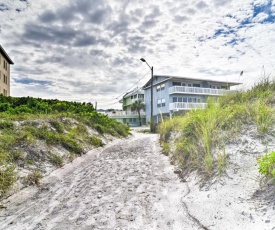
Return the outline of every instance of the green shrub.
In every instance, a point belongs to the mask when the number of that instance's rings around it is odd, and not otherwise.
[[[63,165],[64,159],[64,157],[57,154],[51,153],[50,155],[49,153],[50,162],[52,162],[55,166],[60,167],[64,166]]]
[[[6,131],[6,129],[10,130],[14,129],[14,125],[13,122],[8,121],[4,120],[0,121],[0,129],[5,129]]]
[[[22,152],[17,150],[18,151],[13,151],[11,154],[12,161],[16,161],[22,159],[23,159]]]
[[[59,121],[57,120],[52,120],[50,123],[55,129],[58,133],[63,133],[65,129],[64,125]]]
[[[167,156],[168,156],[170,151],[170,147],[169,143],[162,143],[162,153]]]
[[[62,136],[61,141],[62,146],[68,150],[73,152],[77,154],[82,154],[84,152],[83,149],[78,142],[73,139],[67,135],[68,136]]]
[[[29,185],[38,185],[40,184],[40,180],[41,180],[43,176],[42,177],[42,173],[36,170],[32,172],[27,175],[24,179],[24,184]]]
[[[51,131],[49,131],[45,133],[44,139],[45,139],[47,144],[50,145],[55,145],[61,143],[63,138],[61,137],[63,136],[58,133]]]
[[[13,185],[16,180],[16,177],[14,169],[15,169],[14,165],[7,164],[5,163],[6,164],[1,164],[0,169],[0,197],[3,197],[10,189]]]
[[[264,156],[258,160],[259,168],[259,172],[264,175],[268,178],[275,178],[275,151],[269,154]]]
[[[274,121],[274,109],[269,106],[261,100],[260,100],[255,103],[254,107],[256,119],[256,122],[259,134],[263,135],[264,134],[268,132]]]
[[[88,132],[87,128],[84,124],[80,123],[79,123],[76,128],[76,133],[77,135],[82,134],[80,135],[87,134],[88,134]]]
[[[105,129],[102,125],[98,124],[96,124],[93,126],[96,131],[100,134],[104,134],[105,133]]]
[[[101,139],[95,136],[90,136],[90,141],[92,145],[96,147],[100,147],[104,146],[104,145]]]

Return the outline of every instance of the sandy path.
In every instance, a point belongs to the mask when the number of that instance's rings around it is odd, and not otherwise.
[[[165,229],[200,229],[198,224],[188,217],[185,207],[180,200],[187,192],[186,185],[180,182],[177,175],[173,173],[173,167],[169,163],[168,157],[161,155],[157,135],[135,133],[131,138],[117,141],[99,150],[94,150],[61,169],[56,170],[42,181],[43,185],[40,189],[28,188],[9,198],[5,204],[8,208],[0,211],[0,229],[56,229],[60,230],[81,229]]]

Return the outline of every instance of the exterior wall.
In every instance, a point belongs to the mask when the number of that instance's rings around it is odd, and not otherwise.
[[[153,87],[153,116],[155,117],[154,120],[156,120],[156,116],[159,114],[162,114],[169,113],[169,95],[168,90],[169,82],[161,82],[165,79],[161,79],[159,76],[158,79],[159,84],[154,83],[156,84]],[[145,102],[146,120],[149,121],[150,121],[151,115],[151,89],[149,86],[149,88],[145,90]],[[164,99],[165,101],[165,105],[162,104],[159,108],[158,106],[158,100],[162,100]],[[158,86],[161,86],[164,85],[164,88],[162,88],[159,90],[157,90]]]
[[[2,94],[6,96],[10,96],[10,65],[5,57],[0,53],[0,94]],[[6,68],[4,68],[4,63],[6,63]]]

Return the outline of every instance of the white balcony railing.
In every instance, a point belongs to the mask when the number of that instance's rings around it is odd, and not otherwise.
[[[207,103],[192,103],[180,102],[176,102],[174,103],[170,103],[169,106],[169,110],[175,111],[182,110],[200,109],[204,109],[206,107]]]
[[[210,95],[223,95],[228,92],[230,92],[230,90],[220,89],[204,88],[194,87],[178,86],[174,86],[169,88],[169,94],[181,93],[188,94],[193,94]]]
[[[123,111],[118,111],[114,112],[106,113],[106,115],[108,115],[110,117],[125,117],[138,116],[138,113],[134,111],[133,112]],[[140,115],[146,115],[144,111],[142,111],[141,110]]]

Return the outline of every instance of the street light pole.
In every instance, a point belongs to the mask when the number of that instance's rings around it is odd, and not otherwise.
[[[150,126],[150,131],[153,132],[154,121],[153,120],[153,66],[151,67],[144,58],[139,59],[143,62],[145,62],[147,64],[151,71],[151,111]]]

